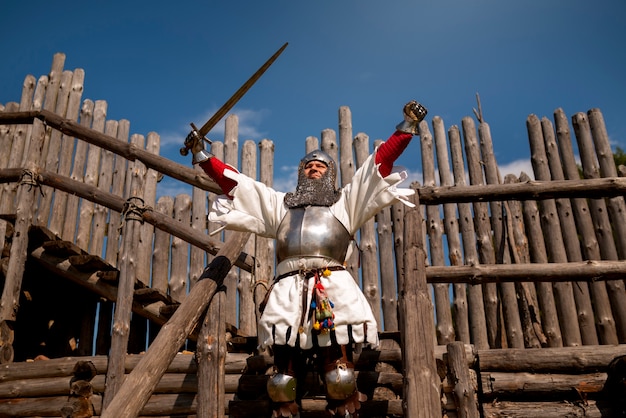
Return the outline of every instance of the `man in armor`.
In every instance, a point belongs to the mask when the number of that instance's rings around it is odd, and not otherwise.
[[[417,125],[426,115],[426,109],[414,100],[403,107],[404,118],[392,136],[375,150],[355,173],[351,183],[339,190],[335,188],[337,171],[335,161],[322,150],[312,151],[299,162],[298,183],[294,193],[278,192],[240,173],[205,150],[203,142],[197,138],[192,142],[193,163],[198,164],[220,187],[225,194],[217,198],[208,218],[229,229],[249,232],[276,239],[276,276],[264,302],[258,328],[259,347],[263,349],[270,347],[274,356],[275,374],[268,379],[267,390],[273,405],[273,418],[298,416],[298,404],[301,396],[298,384],[304,382],[307,364],[313,352],[325,387],[330,415],[357,417],[360,404],[367,398],[357,390],[352,354],[353,343],[378,347],[377,324],[368,302],[354,279],[344,266],[354,235],[362,225],[383,208],[398,201],[411,205],[407,198],[414,191],[395,187],[407,177],[405,172],[393,172],[393,164],[418,131]]]

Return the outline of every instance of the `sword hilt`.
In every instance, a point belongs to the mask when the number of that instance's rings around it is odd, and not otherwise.
[[[205,141],[210,144],[213,142],[204,136],[200,135],[197,128],[194,123],[191,123],[192,130],[185,139],[183,148],[182,146],[179,151],[182,156],[188,156],[189,151],[193,149],[194,145],[200,142]]]

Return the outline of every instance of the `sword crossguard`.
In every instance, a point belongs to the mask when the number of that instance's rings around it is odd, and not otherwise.
[[[205,141],[209,144],[213,143],[209,139],[204,136],[200,135],[195,125],[191,122],[192,130],[187,136],[184,141],[184,146],[180,148],[179,152],[183,156],[187,156],[190,150],[192,150],[200,144],[202,145],[200,149],[204,149],[203,141]]]

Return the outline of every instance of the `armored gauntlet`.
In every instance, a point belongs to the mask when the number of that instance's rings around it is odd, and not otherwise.
[[[187,136],[185,140],[184,145],[180,150],[180,155],[187,155],[190,149],[192,153],[192,163],[197,164],[207,160],[214,155],[205,150],[205,146],[204,144],[205,140],[210,143],[209,141],[201,137],[194,128]]]
[[[410,133],[414,135],[418,134],[418,125],[425,117],[427,113],[427,109],[422,105],[414,100],[412,100],[404,106],[403,111],[404,120],[396,126],[396,129],[401,132]]]

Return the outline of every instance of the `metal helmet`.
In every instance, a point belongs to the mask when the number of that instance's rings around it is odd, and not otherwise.
[[[299,166],[298,172],[299,178],[300,183],[304,177],[304,169],[307,164],[312,161],[319,161],[323,163],[329,168],[323,177],[327,178],[333,186],[336,184],[336,180],[337,174],[336,164],[334,160],[329,154],[322,150],[318,149],[308,153],[301,160]]]
[[[307,154],[301,159],[301,164],[305,165],[312,161],[318,161],[322,162],[328,166],[332,164],[334,165],[334,161],[332,157],[327,153],[322,150],[318,149]]]

